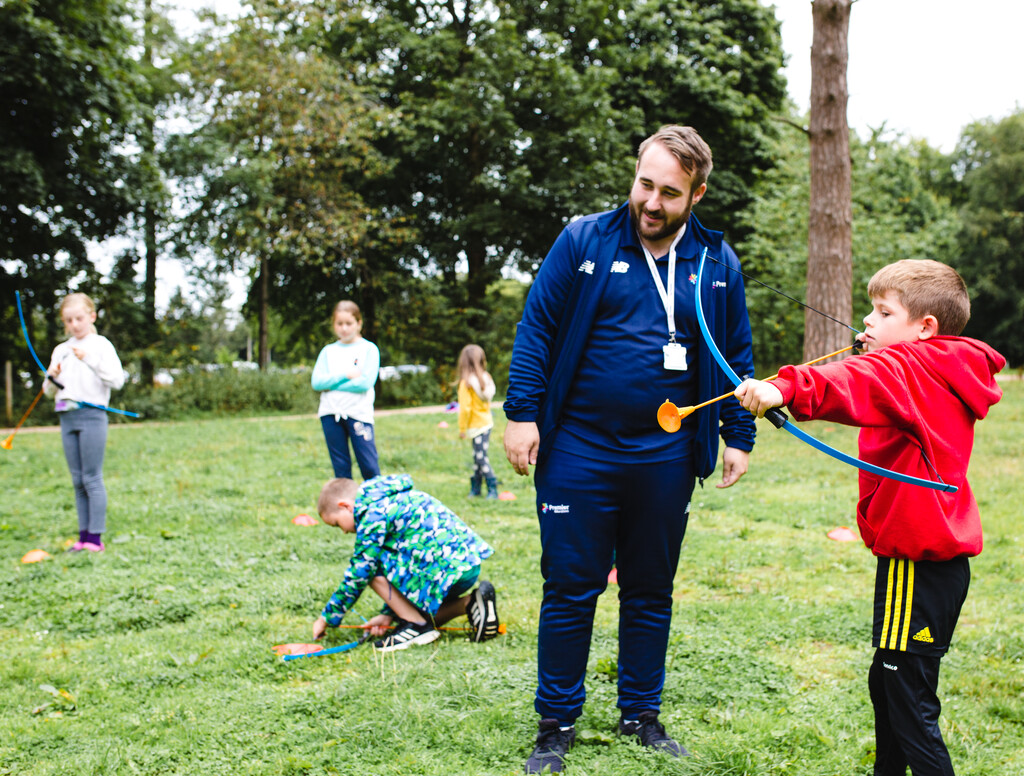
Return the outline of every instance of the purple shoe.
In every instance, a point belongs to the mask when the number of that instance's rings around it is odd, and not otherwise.
[[[98,544],[91,542],[84,542],[80,548],[91,552],[103,552],[105,548],[104,544],[101,542]]]

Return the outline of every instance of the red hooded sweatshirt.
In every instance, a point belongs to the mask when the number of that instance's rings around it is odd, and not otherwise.
[[[941,336],[922,341],[900,343],[820,367],[784,366],[775,382],[796,420],[827,420],[860,427],[859,448],[862,460],[923,479],[934,479],[937,471],[943,482],[958,486],[957,493],[945,493],[859,471],[858,527],[865,544],[876,556],[935,561],[978,555],[982,549],[982,531],[977,504],[966,478],[974,437],[974,426],[1003,395],[994,378],[1005,365],[1005,358],[983,342],[963,337]]]

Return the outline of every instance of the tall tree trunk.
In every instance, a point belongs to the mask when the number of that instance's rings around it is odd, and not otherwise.
[[[265,371],[269,363],[268,338],[269,279],[269,260],[263,255],[260,260],[259,276],[257,280],[258,284],[258,366],[261,371]]]
[[[157,337],[156,306],[155,302],[157,249],[156,226],[156,208],[154,202],[157,180],[146,180],[147,192],[143,206],[145,270],[143,311],[145,334],[144,340],[147,350],[155,345]],[[157,168],[155,152],[155,122],[152,110],[145,115],[141,140],[143,159],[148,175],[155,175]],[[143,59],[150,73],[154,72],[153,40],[153,21],[152,0],[146,0],[144,8],[144,48]],[[152,386],[154,377],[154,361],[147,355],[143,355],[140,366],[142,386]]]
[[[471,313],[467,322],[474,337],[488,327],[487,303],[486,294],[489,284],[486,242],[479,229],[472,229],[465,236],[465,251],[467,262],[467,274],[465,286],[466,299],[465,304],[476,312]],[[485,165],[485,153],[480,138],[479,128],[474,128],[468,139],[468,147],[467,162],[475,182],[483,173]]]
[[[847,85],[848,35],[851,0],[814,0],[812,4],[813,36],[811,56],[810,139],[810,196],[806,303],[842,321],[850,321],[852,314],[852,232],[851,169],[847,115],[848,89]],[[808,309],[805,313],[804,360],[811,359],[849,344],[849,332]]]

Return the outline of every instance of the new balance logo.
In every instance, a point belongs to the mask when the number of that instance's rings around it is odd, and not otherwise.
[[[624,274],[628,272],[629,266],[627,262],[623,261],[615,261],[611,266],[610,273],[620,273]]]
[[[580,272],[584,272],[591,275],[593,274],[595,267],[595,263],[590,260],[585,260],[580,266],[578,270]]]
[[[913,636],[913,640],[929,643],[934,643],[934,639],[930,633],[929,627],[925,627]]]

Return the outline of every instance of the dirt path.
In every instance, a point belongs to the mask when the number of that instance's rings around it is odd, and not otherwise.
[[[375,409],[375,417],[384,417],[392,415],[411,414],[456,414],[445,412],[445,405],[433,405],[429,406],[389,409]],[[263,422],[297,420],[316,420],[318,416],[314,414],[302,414],[298,415],[268,416],[248,417],[239,419],[249,422]],[[195,421],[181,420],[177,421],[146,421],[138,423],[112,425],[111,428],[133,428],[178,425]],[[19,434],[47,433],[59,432],[60,426],[32,426],[19,429]],[[0,434],[7,435],[12,431],[13,427],[0,428]],[[492,408],[501,408],[501,402],[492,402]]]

